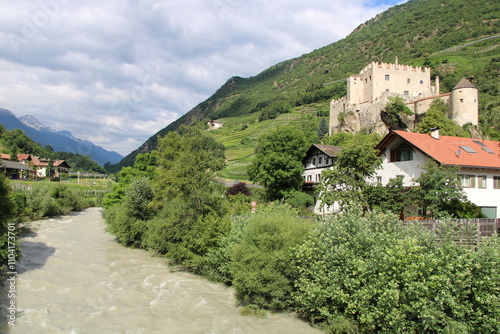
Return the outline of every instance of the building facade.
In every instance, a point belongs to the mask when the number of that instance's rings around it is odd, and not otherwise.
[[[439,76],[435,78],[434,83],[431,82],[431,70],[427,67],[416,67],[399,64],[397,58],[395,64],[373,62],[365,67],[358,75],[350,76],[347,80],[347,95],[337,100],[332,100],[330,104],[330,122],[329,133],[348,132],[357,132],[364,128],[380,133],[387,133],[389,127],[382,121],[381,112],[392,97],[401,97],[409,108],[414,112],[414,116],[404,120],[411,130],[414,126],[415,119],[426,112],[434,99],[439,98],[445,101],[448,105],[448,117],[460,125],[469,124],[478,125],[478,89],[465,78],[460,81],[451,93],[440,94]]]
[[[319,193],[316,188],[321,181],[321,175],[324,170],[333,168],[338,155],[342,150],[340,147],[336,146],[313,144],[308,150],[304,159],[303,160],[304,168],[303,179],[304,177],[303,191],[310,195],[314,200],[314,205],[313,212],[317,214],[331,213],[332,212],[331,208],[321,204],[319,200]]]
[[[401,177],[405,186],[409,187],[415,185],[413,180],[419,177],[422,172],[422,168],[429,158],[444,166],[455,166],[459,168],[457,172],[460,178],[462,188],[470,201],[480,207],[484,215],[490,218],[500,218],[500,142],[459,137],[445,136],[439,136],[439,130],[435,130],[432,134],[426,134],[412,133],[404,131],[391,131],[376,147],[383,162],[375,177],[375,181],[385,185],[391,178]]]

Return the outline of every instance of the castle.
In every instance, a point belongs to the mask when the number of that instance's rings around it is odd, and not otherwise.
[[[402,98],[408,107],[414,112],[414,116],[407,116],[405,122],[411,130],[415,127],[415,120],[426,112],[434,99],[439,98],[445,101],[448,105],[448,117],[461,126],[468,123],[478,126],[478,89],[464,77],[454,88],[451,93],[440,94],[439,77],[436,77],[432,86],[430,68],[426,67],[415,67],[407,65],[400,65],[396,56],[395,64],[373,62],[365,67],[358,75],[350,76],[347,80],[347,95],[337,100],[332,100],[330,106],[330,120],[329,133],[348,132],[356,132],[365,129],[383,134],[387,132],[388,127],[382,120],[382,111],[387,103],[390,102],[389,98],[398,96]]]

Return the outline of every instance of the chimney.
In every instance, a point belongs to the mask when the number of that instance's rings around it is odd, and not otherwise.
[[[430,132],[431,137],[437,140],[439,140],[439,128],[435,127],[430,129],[431,133]]]

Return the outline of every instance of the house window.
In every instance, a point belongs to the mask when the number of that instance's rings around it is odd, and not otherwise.
[[[403,143],[396,149],[391,151],[391,162],[405,161],[409,161],[413,160],[413,150],[411,146],[405,143]]]
[[[390,76],[386,74],[385,76],[385,80],[388,81],[390,80]]]
[[[320,182],[321,180],[321,174],[316,174],[316,182]]]
[[[377,176],[376,179],[377,184],[382,184],[382,177],[381,176]]]
[[[322,163],[322,157],[319,157],[319,165],[323,164]]]
[[[500,189],[500,176],[495,176],[493,177],[494,185],[494,189]]]
[[[328,165],[329,163],[329,159],[327,159],[329,158],[325,159],[325,164]]]
[[[312,161],[312,163],[315,167],[316,165],[316,158],[313,158]]]
[[[473,175],[461,174],[459,175],[458,175],[460,180],[460,184],[462,188],[471,188],[475,187],[475,176]]]
[[[486,184],[487,176],[485,175],[480,175],[478,176],[477,177],[477,187],[480,188],[485,189],[487,187]]]

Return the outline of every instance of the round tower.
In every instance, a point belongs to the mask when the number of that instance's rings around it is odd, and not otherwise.
[[[470,81],[463,77],[458,84],[452,89],[449,105],[449,118],[451,119],[461,126],[471,122],[474,125],[478,125],[478,90]]]

